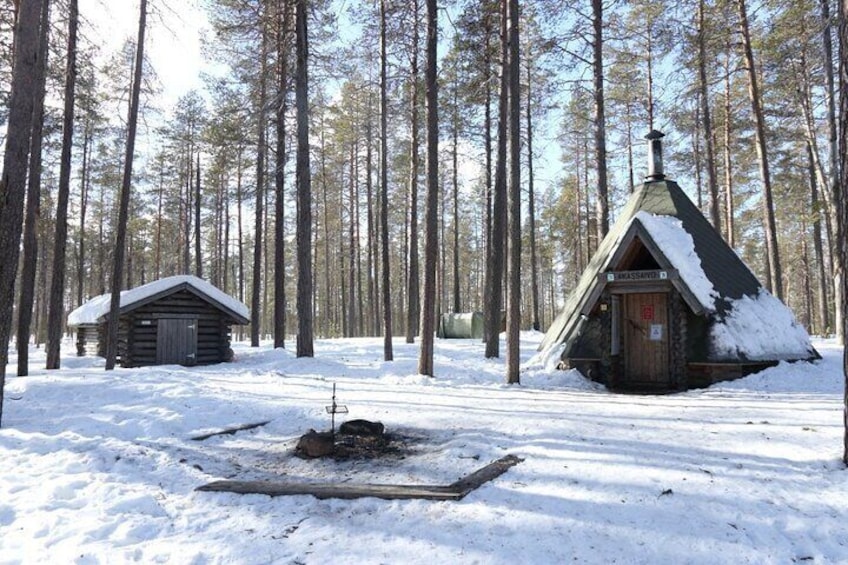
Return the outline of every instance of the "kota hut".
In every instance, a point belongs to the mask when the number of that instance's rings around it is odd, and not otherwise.
[[[249,324],[249,312],[246,306],[209,283],[195,276],[181,275],[158,280],[121,293],[119,318],[117,360],[124,367],[131,367],[168,364],[194,365],[224,362],[233,358],[230,346],[231,326]],[[105,356],[111,294],[104,294],[90,300],[69,314],[67,325],[78,332],[77,351],[78,356],[93,355]]]
[[[661,133],[652,130],[649,138],[649,175],[630,198],[617,222],[600,244],[559,316],[552,323],[539,348],[547,360],[558,354],[562,368],[576,368],[586,376],[615,390],[661,392],[689,389],[744,376],[783,361],[818,359],[805,329],[796,322],[791,311],[779,300],[771,295],[674,181],[666,179],[662,168]]]

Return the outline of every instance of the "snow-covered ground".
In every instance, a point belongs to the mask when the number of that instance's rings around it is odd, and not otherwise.
[[[848,562],[848,472],[841,467],[842,417],[841,347],[817,341],[823,360],[813,363],[785,364],[742,380],[681,394],[646,396],[612,394],[574,374],[526,366],[519,386],[505,386],[502,362],[483,361],[483,345],[473,340],[436,340],[436,379],[416,375],[417,347],[395,339],[395,362],[382,362],[382,339],[319,340],[315,359],[296,359],[290,351],[237,347],[234,363],[190,369],[174,366],[104,372],[102,360],[65,357],[62,371],[34,370],[31,377],[8,377],[3,427],[0,431],[0,563],[410,563],[737,563]],[[219,478],[446,484],[509,452],[526,460],[458,502],[341,500],[197,492],[196,487]],[[408,442],[404,453],[369,461],[302,461],[291,454],[297,437],[309,428],[326,429],[333,382],[350,418],[378,419]],[[268,419],[265,427],[197,442],[192,435]],[[524,333],[522,351],[529,360],[542,336]],[[33,351],[34,366],[44,366],[41,352]]]

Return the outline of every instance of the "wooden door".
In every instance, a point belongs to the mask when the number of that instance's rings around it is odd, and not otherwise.
[[[669,348],[668,293],[646,293],[642,294],[624,294],[622,329],[624,337],[625,383],[637,386],[665,388],[669,383]]]
[[[171,364],[192,365],[196,363],[197,345],[197,319],[160,319],[158,323],[156,356],[157,364]]]

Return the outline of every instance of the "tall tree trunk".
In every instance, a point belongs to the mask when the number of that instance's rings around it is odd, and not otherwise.
[[[818,270],[817,282],[819,287],[820,307],[819,313],[820,333],[830,326],[829,318],[827,283],[827,270],[833,268],[833,253],[826,256],[824,252],[821,218],[825,218],[825,228],[829,227],[828,219],[832,216],[827,212],[832,208],[828,201],[828,190],[829,182],[819,155],[818,139],[814,122],[812,92],[806,54],[802,48],[799,64],[795,67],[798,85],[799,103],[804,118],[806,143],[808,158],[808,171],[810,176],[811,204],[814,217],[813,227],[814,249]],[[819,201],[819,186],[821,186],[824,199]],[[832,242],[832,235],[828,230],[828,240]]]
[[[509,110],[510,134],[510,177],[508,201],[508,268],[506,377],[509,384],[519,384],[521,307],[521,181],[520,158],[520,117],[521,113],[520,92],[519,41],[519,0],[508,0],[509,22],[509,48],[510,54],[509,93],[510,106]]]
[[[266,140],[267,70],[268,44],[266,15],[263,10],[259,23],[262,27],[261,36],[261,58],[259,84],[258,117],[258,134],[256,176],[254,249],[253,258],[251,312],[251,347],[259,347],[262,306],[261,294],[262,288],[262,256],[264,208]]]
[[[76,306],[81,306],[84,300],[84,287],[86,255],[86,217],[88,205],[88,194],[90,186],[90,173],[89,166],[92,137],[92,133],[90,129],[90,122],[87,120],[83,136],[83,156],[81,168],[80,193],[80,214],[78,234],[79,242],[77,272],[77,279],[78,286]]]
[[[488,10],[484,16],[484,27],[486,36],[485,55],[485,71],[487,75],[485,90],[484,123],[485,181],[485,254],[487,267],[491,252],[492,220],[493,191],[492,158],[492,114],[491,110],[492,96],[492,88],[489,74],[491,70],[491,48],[490,44],[492,33],[491,16]]]
[[[237,211],[237,236],[238,258],[238,295],[241,302],[245,301],[244,276],[244,245],[243,222],[243,196],[242,173],[242,156],[243,148],[239,147],[237,151],[237,184],[236,189]],[[238,334],[243,337],[241,326]]]
[[[845,241],[848,224],[848,176],[848,60],[848,0],[841,0],[838,31],[839,45],[839,133],[838,146],[839,160],[837,169],[839,176],[839,188],[836,199],[838,214],[838,248],[842,266],[848,264],[848,246]],[[845,348],[843,356],[844,392],[843,425],[844,429],[843,450],[843,463],[848,467],[848,348]],[[840,297],[843,314],[848,306],[848,279],[842,272],[841,289],[842,293]],[[837,333],[843,337],[843,343],[848,343],[848,327],[844,317]]]
[[[597,211],[598,219],[597,223],[598,245],[606,235],[609,230],[609,207],[607,169],[607,156],[605,126],[605,106],[603,60],[603,0],[592,0],[593,14],[593,28],[594,32],[593,51],[594,98],[595,106],[595,154],[597,170]]]
[[[455,313],[461,312],[460,266],[459,239],[459,201],[458,156],[459,123],[458,108],[458,85],[456,79],[457,75],[455,70],[454,74],[453,97],[452,152],[453,218],[453,309]]]
[[[375,259],[378,253],[376,247],[377,240],[374,219],[373,179],[372,175],[373,169],[372,104],[372,92],[369,87],[368,98],[368,115],[366,123],[366,195],[367,217],[367,249],[366,266],[368,274],[367,288],[369,304],[368,327],[368,336],[377,336],[379,325],[379,320],[377,316],[378,307],[376,307],[378,299],[377,294],[375,266]]]
[[[695,125],[692,139],[694,167],[697,201],[697,206],[699,210],[703,211],[703,193],[702,170],[702,164],[700,144],[701,134],[701,115],[700,111],[701,105],[697,103],[695,109],[694,121]],[[700,91],[697,97],[700,102]]]
[[[498,134],[495,176],[493,192],[492,221],[486,277],[486,296],[484,322],[485,326],[484,330],[486,342],[485,358],[499,357],[499,336],[501,329],[501,310],[503,302],[504,246],[507,201],[507,180],[506,176],[508,112],[508,88],[509,82],[507,22],[508,18],[506,1],[501,0],[501,23],[500,27],[501,51],[500,89],[498,104]]]
[[[420,4],[418,0],[413,0],[413,12],[412,47],[410,75],[410,112],[411,132],[409,198],[408,257],[407,274],[407,296],[406,343],[414,343],[414,337],[418,335],[420,312],[420,298],[418,224],[418,184],[420,164],[419,133],[419,61],[418,57],[420,46],[419,22]]]
[[[710,218],[716,230],[721,234],[721,220],[717,177],[716,170],[713,129],[709,100],[709,96],[706,69],[706,35],[705,28],[705,0],[699,0],[698,11],[698,62],[699,84],[703,133],[705,143]]]
[[[312,243],[312,205],[309,142],[308,73],[308,44],[307,21],[308,9],[307,0],[296,0],[296,62],[295,87],[297,122],[297,156],[296,171],[297,193],[297,228],[296,233],[298,268],[297,295],[297,304],[298,324],[296,353],[298,357],[314,357],[313,332],[313,310]]]
[[[324,117],[322,112],[321,119],[321,158],[320,162],[321,192],[323,215],[324,271],[324,290],[327,313],[324,317],[325,319],[325,335],[329,335],[335,329],[332,324],[334,312],[331,285],[330,252],[330,237],[329,214],[326,160],[326,151]]]
[[[388,215],[388,177],[387,90],[387,49],[386,26],[386,0],[380,0],[380,69],[380,111],[381,117],[380,134],[381,152],[380,173],[381,177],[380,196],[381,263],[384,340],[384,361],[393,361],[392,332],[392,318],[390,284],[390,269]]]
[[[126,240],[126,230],[128,216],[134,152],[142,77],[144,54],[144,40],[146,25],[147,0],[141,0],[136,54],[129,112],[125,159],[120,198],[118,221],[115,232],[116,233],[111,284],[111,296],[107,327],[108,335],[106,351],[106,370],[114,370],[118,349],[120,296]]]
[[[53,255],[53,270],[51,279],[50,302],[48,316],[48,334],[46,352],[46,366],[47,370],[60,368],[60,347],[63,329],[67,235],[68,226],[67,217],[70,187],[71,162],[73,141],[75,96],[78,13],[78,0],[70,0],[69,7],[67,61],[64,94],[64,107],[63,134],[56,216],[56,224]]]
[[[436,302],[436,274],[438,258],[438,204],[439,198],[438,133],[438,94],[437,71],[438,16],[436,0],[426,0],[427,33],[425,82],[426,86],[426,114],[427,148],[426,171],[427,195],[425,217],[425,256],[423,297],[421,313],[421,334],[418,373],[423,375],[434,376],[433,356]]]
[[[651,132],[654,128],[654,121],[655,107],[653,91],[653,21],[649,19],[647,23],[646,48],[646,66],[647,70],[646,75],[647,104],[648,116],[648,127]]]
[[[182,274],[190,274],[190,268],[192,212],[192,198],[193,192],[192,188],[193,180],[193,144],[190,144],[188,152],[185,156],[185,166],[186,166],[184,187],[185,193],[183,211],[184,211],[183,226],[183,257]]]
[[[18,313],[17,342],[18,359],[17,372],[18,376],[28,376],[28,348],[32,322],[38,254],[37,231],[40,215],[42,152],[42,141],[44,118],[45,78],[46,61],[48,56],[49,2],[45,1],[42,5],[39,26],[39,43],[36,67],[34,102],[32,125],[29,171],[27,190],[26,216],[24,226],[23,255]]]
[[[832,23],[830,11],[830,0],[820,0],[821,9],[823,50],[823,69],[825,74],[826,88],[825,93],[826,99],[830,165],[829,184],[822,186],[825,203],[831,203],[831,210],[826,216],[826,232],[832,245],[835,230],[834,223],[838,222],[838,206],[840,175],[840,158],[837,141],[838,133],[836,117],[836,96],[833,66]],[[842,308],[843,302],[841,281],[843,277],[844,267],[841,256],[830,251],[828,255],[830,271],[833,277],[834,303],[834,324],[837,329],[835,333],[839,342],[844,345],[841,329],[844,312]],[[840,15],[843,6],[840,1]]]
[[[826,335],[830,326],[828,301],[826,267],[823,249],[821,219],[821,205],[818,194],[818,185],[815,170],[812,147],[808,142],[807,147],[809,162],[808,166],[811,197],[811,208],[814,214],[813,219],[813,242],[817,273],[816,281],[818,288],[818,319],[817,330],[820,335]]]
[[[274,223],[275,227],[274,294],[274,348],[285,348],[286,314],[285,273],[285,208],[284,204],[285,190],[285,138],[286,134],[285,121],[287,93],[287,52],[286,41],[289,19],[288,0],[277,0],[277,28],[276,32],[277,64],[276,137],[275,204]]]
[[[200,153],[199,148],[196,157],[195,180],[194,213],[195,213],[194,224],[195,254],[195,275],[201,279],[203,276],[201,242],[201,209],[202,205],[201,196],[201,178]]]
[[[735,232],[732,167],[731,132],[732,127],[731,106],[730,67],[730,55],[731,49],[728,43],[727,54],[724,71],[725,77],[724,108],[724,164],[725,184],[724,189],[725,211],[725,239],[730,247],[735,247]]]
[[[535,331],[541,330],[540,313],[539,284],[536,233],[534,176],[532,108],[531,87],[532,79],[530,51],[528,48],[528,59],[526,63],[527,72],[526,101],[527,147],[528,193],[528,212],[530,255],[532,314],[532,326]]]
[[[745,0],[738,0],[738,4],[742,42],[743,54],[749,77],[749,94],[754,120],[756,143],[761,178],[763,183],[763,224],[765,235],[768,266],[767,286],[781,301],[783,297],[782,272],[778,246],[773,197],[766,142],[765,121],[761,101],[747,15]]]
[[[350,150],[348,188],[349,211],[348,216],[348,270],[347,274],[348,278],[348,291],[347,309],[348,331],[347,337],[358,337],[356,333],[357,320],[356,315],[356,241],[355,216],[354,210],[356,206],[354,190],[355,178],[354,166],[355,154],[353,144],[351,144]]]

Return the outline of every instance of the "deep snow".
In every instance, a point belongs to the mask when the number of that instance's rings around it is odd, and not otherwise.
[[[848,562],[848,473],[840,463],[842,436],[841,348],[826,342],[815,342],[824,359],[814,363],[783,364],[757,375],[708,389],[663,396],[614,395],[575,374],[524,365],[521,386],[506,386],[502,361],[483,361],[483,345],[473,340],[436,340],[436,379],[416,375],[418,346],[395,342],[395,363],[382,362],[382,338],[317,341],[315,359],[297,359],[287,351],[237,346],[233,363],[191,369],[174,366],[104,372],[102,360],[64,357],[62,371],[33,370],[29,378],[8,377],[0,455],[0,563],[150,563],[564,563],[735,563]],[[218,478],[447,483],[509,452],[526,460],[459,502],[340,500],[195,492],[194,488]],[[309,428],[328,428],[326,410],[335,381],[339,402],[351,409],[348,417],[376,419],[409,439],[407,454],[373,461],[303,461],[291,455],[296,438]],[[188,438],[217,428],[269,419],[265,427],[197,442]],[[525,360],[534,353],[542,334],[522,334]],[[34,365],[43,366],[43,354],[33,350]]]

